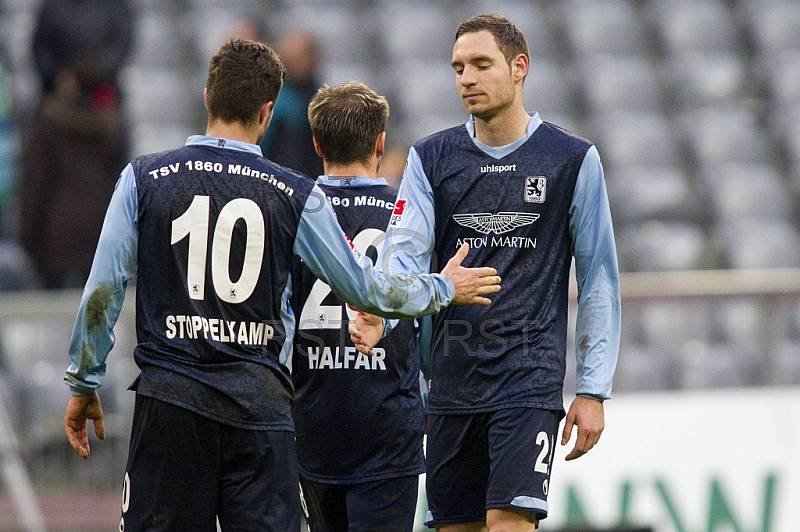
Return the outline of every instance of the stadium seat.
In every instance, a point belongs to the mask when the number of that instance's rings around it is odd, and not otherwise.
[[[374,18],[377,23],[377,34],[381,41],[387,58],[391,65],[396,65],[398,61],[411,58],[415,58],[447,65],[451,56],[455,30],[457,22],[451,11],[443,4],[414,0],[409,2],[377,1]]]
[[[0,292],[7,291],[18,291],[36,289],[42,287],[42,282],[30,258],[23,248],[15,241],[8,239],[0,239]]]
[[[703,269],[709,260],[707,236],[703,228],[699,224],[682,221],[673,222],[649,220],[640,224],[620,225],[620,235],[618,239],[618,251],[621,263],[625,264],[630,271],[650,272],[657,271],[681,271],[697,269]]]
[[[543,115],[555,114],[560,115],[569,115],[575,106],[574,100],[575,96],[574,80],[569,71],[553,59],[534,57],[530,61],[529,73],[524,86],[524,102],[527,112],[536,111]]]
[[[742,297],[726,298],[713,303],[712,320],[713,337],[718,341],[734,345],[754,356],[758,356],[762,348],[765,337],[767,314],[767,309],[762,301],[751,297]]]
[[[677,165],[669,166],[655,166],[649,165],[626,165],[606,173],[607,188],[614,221],[626,227],[632,223],[640,223],[650,220],[673,221],[702,221],[698,215],[699,200],[686,176]]]
[[[564,24],[566,38],[575,54],[581,56],[601,54],[643,55],[646,51],[643,23],[639,18],[633,3],[627,0],[565,0],[557,3],[560,10],[560,18]]]
[[[607,113],[600,112],[592,114],[590,125],[591,138],[595,141],[609,173],[631,166],[643,166],[648,165],[656,167],[681,165],[681,155],[674,127],[665,114],[655,111],[616,111]]]
[[[639,319],[645,345],[662,353],[663,356],[672,357],[675,361],[679,361],[685,344],[694,340],[704,344],[710,341],[712,332],[710,316],[711,307],[707,301],[691,299],[682,301],[674,300],[658,300],[637,304]]]
[[[784,339],[778,345],[772,367],[768,373],[770,384],[774,385],[795,386],[800,385],[800,340],[794,339]]]
[[[775,169],[765,164],[742,164],[729,163],[710,167],[702,174],[716,221],[723,224],[753,219],[777,219],[789,221],[792,209],[791,197],[785,183]]]
[[[581,84],[590,112],[607,112],[620,110],[635,111],[660,111],[662,107],[661,85],[655,69],[643,55],[622,55],[597,54],[578,59],[578,68],[581,78]]]
[[[555,33],[551,27],[550,20],[541,0],[537,1],[529,0],[468,0],[463,2],[459,11],[459,21],[477,14],[488,13],[497,13],[515,22],[525,36],[532,59],[552,58],[555,54]]]
[[[745,163],[766,163],[768,159],[768,151],[767,140],[763,133],[755,113],[746,108],[737,106],[707,107],[687,110],[679,121],[681,131],[690,150],[700,168],[717,165],[728,162]]]
[[[800,49],[800,11],[796,1],[792,0],[741,0],[743,16],[747,26],[752,34],[757,53],[761,55],[773,55],[787,49]]]
[[[717,225],[715,231],[718,236],[724,268],[791,268],[800,267],[800,236],[796,227],[789,220],[775,219],[751,219]]]
[[[761,377],[760,359],[741,350],[736,344],[728,343],[713,343],[698,341],[692,341],[685,344],[682,353],[682,365],[680,379],[680,384],[683,389],[701,389],[730,387],[753,386],[760,383]]]
[[[740,42],[738,33],[731,13],[723,0],[648,0],[647,10],[652,19],[651,26],[659,35],[668,54],[682,53],[688,51],[734,51]]]
[[[130,58],[130,64],[146,67],[158,67],[178,69],[182,66],[183,57],[179,34],[172,25],[169,18],[161,11],[146,11],[136,18],[134,33],[134,43]]]
[[[370,51],[370,40],[374,35],[374,25],[370,24],[372,20],[367,12],[355,10],[344,2],[297,0],[292,2],[288,2],[278,15],[280,23],[273,23],[271,27],[279,34],[279,30],[285,30],[298,27],[310,30],[319,38],[322,46],[322,55],[324,60],[340,63],[362,63],[365,67],[369,64],[367,55]]]
[[[671,82],[672,92],[676,97],[672,104],[678,107],[703,106],[736,105],[748,96],[748,74],[744,59],[740,54],[733,52],[705,52],[689,51],[671,56],[666,60],[671,74]]]
[[[614,393],[625,392],[636,392],[666,390],[671,390],[676,388],[678,384],[678,366],[673,358],[665,355],[661,352],[646,345],[626,344],[619,354],[617,367],[614,377]]]
[[[800,105],[800,48],[780,50],[768,56],[758,58],[758,69],[764,81],[768,95],[771,100],[772,105],[782,107]]]
[[[196,101],[201,101],[204,83],[192,86],[182,75],[168,68],[138,66],[130,65],[123,70],[121,77],[126,96],[127,111],[133,122],[142,121],[163,124],[186,122],[191,116],[192,104]]]

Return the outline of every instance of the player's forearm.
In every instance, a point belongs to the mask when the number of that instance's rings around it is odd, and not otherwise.
[[[579,172],[570,212],[570,230],[573,241],[573,252],[575,259],[575,272],[579,295],[576,331],[577,384],[577,394],[601,400],[609,398],[618,354],[621,315],[620,310],[619,277],[615,242],[602,165],[596,148],[592,147],[587,153]]]
[[[81,395],[89,393],[100,386],[105,373],[105,361],[114,343],[113,328],[119,316],[124,300],[127,283],[136,273],[138,234],[136,223],[136,192],[134,176],[127,167],[116,187],[107,211],[91,270],[83,293],[70,344],[69,354],[71,363],[64,379],[74,395]]]

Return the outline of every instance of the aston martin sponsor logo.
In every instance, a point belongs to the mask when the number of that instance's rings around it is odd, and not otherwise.
[[[537,213],[515,212],[501,212],[496,214],[486,213],[462,214],[454,214],[453,219],[459,224],[465,227],[471,228],[483,234],[501,234],[509,232],[516,228],[532,224],[541,216]]]

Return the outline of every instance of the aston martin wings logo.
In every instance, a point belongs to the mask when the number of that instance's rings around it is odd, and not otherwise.
[[[508,232],[519,227],[529,225],[536,221],[541,216],[537,213],[515,212],[502,212],[495,214],[488,213],[466,214],[454,214],[453,219],[460,225],[471,228],[483,234],[487,234],[491,233],[500,234]]]

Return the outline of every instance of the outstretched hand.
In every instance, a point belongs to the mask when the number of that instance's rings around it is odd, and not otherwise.
[[[88,437],[87,420],[93,420],[95,433],[100,440],[104,440],[103,411],[99,397],[96,391],[86,395],[70,395],[65,416],[65,427],[67,438],[77,454],[84,459],[88,459],[90,452],[90,447]]]
[[[483,296],[500,291],[500,279],[495,268],[487,267],[468,268],[461,266],[469,251],[469,245],[465,243],[461,246],[453,257],[448,262],[441,272],[452,280],[455,288],[455,295],[451,304],[472,304],[489,305],[491,300]]]
[[[372,348],[379,342],[382,337],[384,328],[383,320],[381,317],[366,313],[348,304],[349,308],[357,312],[356,316],[350,319],[348,327],[348,331],[355,346],[358,351],[366,355],[373,355]]]
[[[568,461],[581,457],[594,447],[599,440],[604,428],[604,409],[601,401],[581,396],[577,396],[570,407],[562,433],[561,446],[566,445],[570,440],[573,427],[577,425],[577,436],[575,446],[564,459]]]

